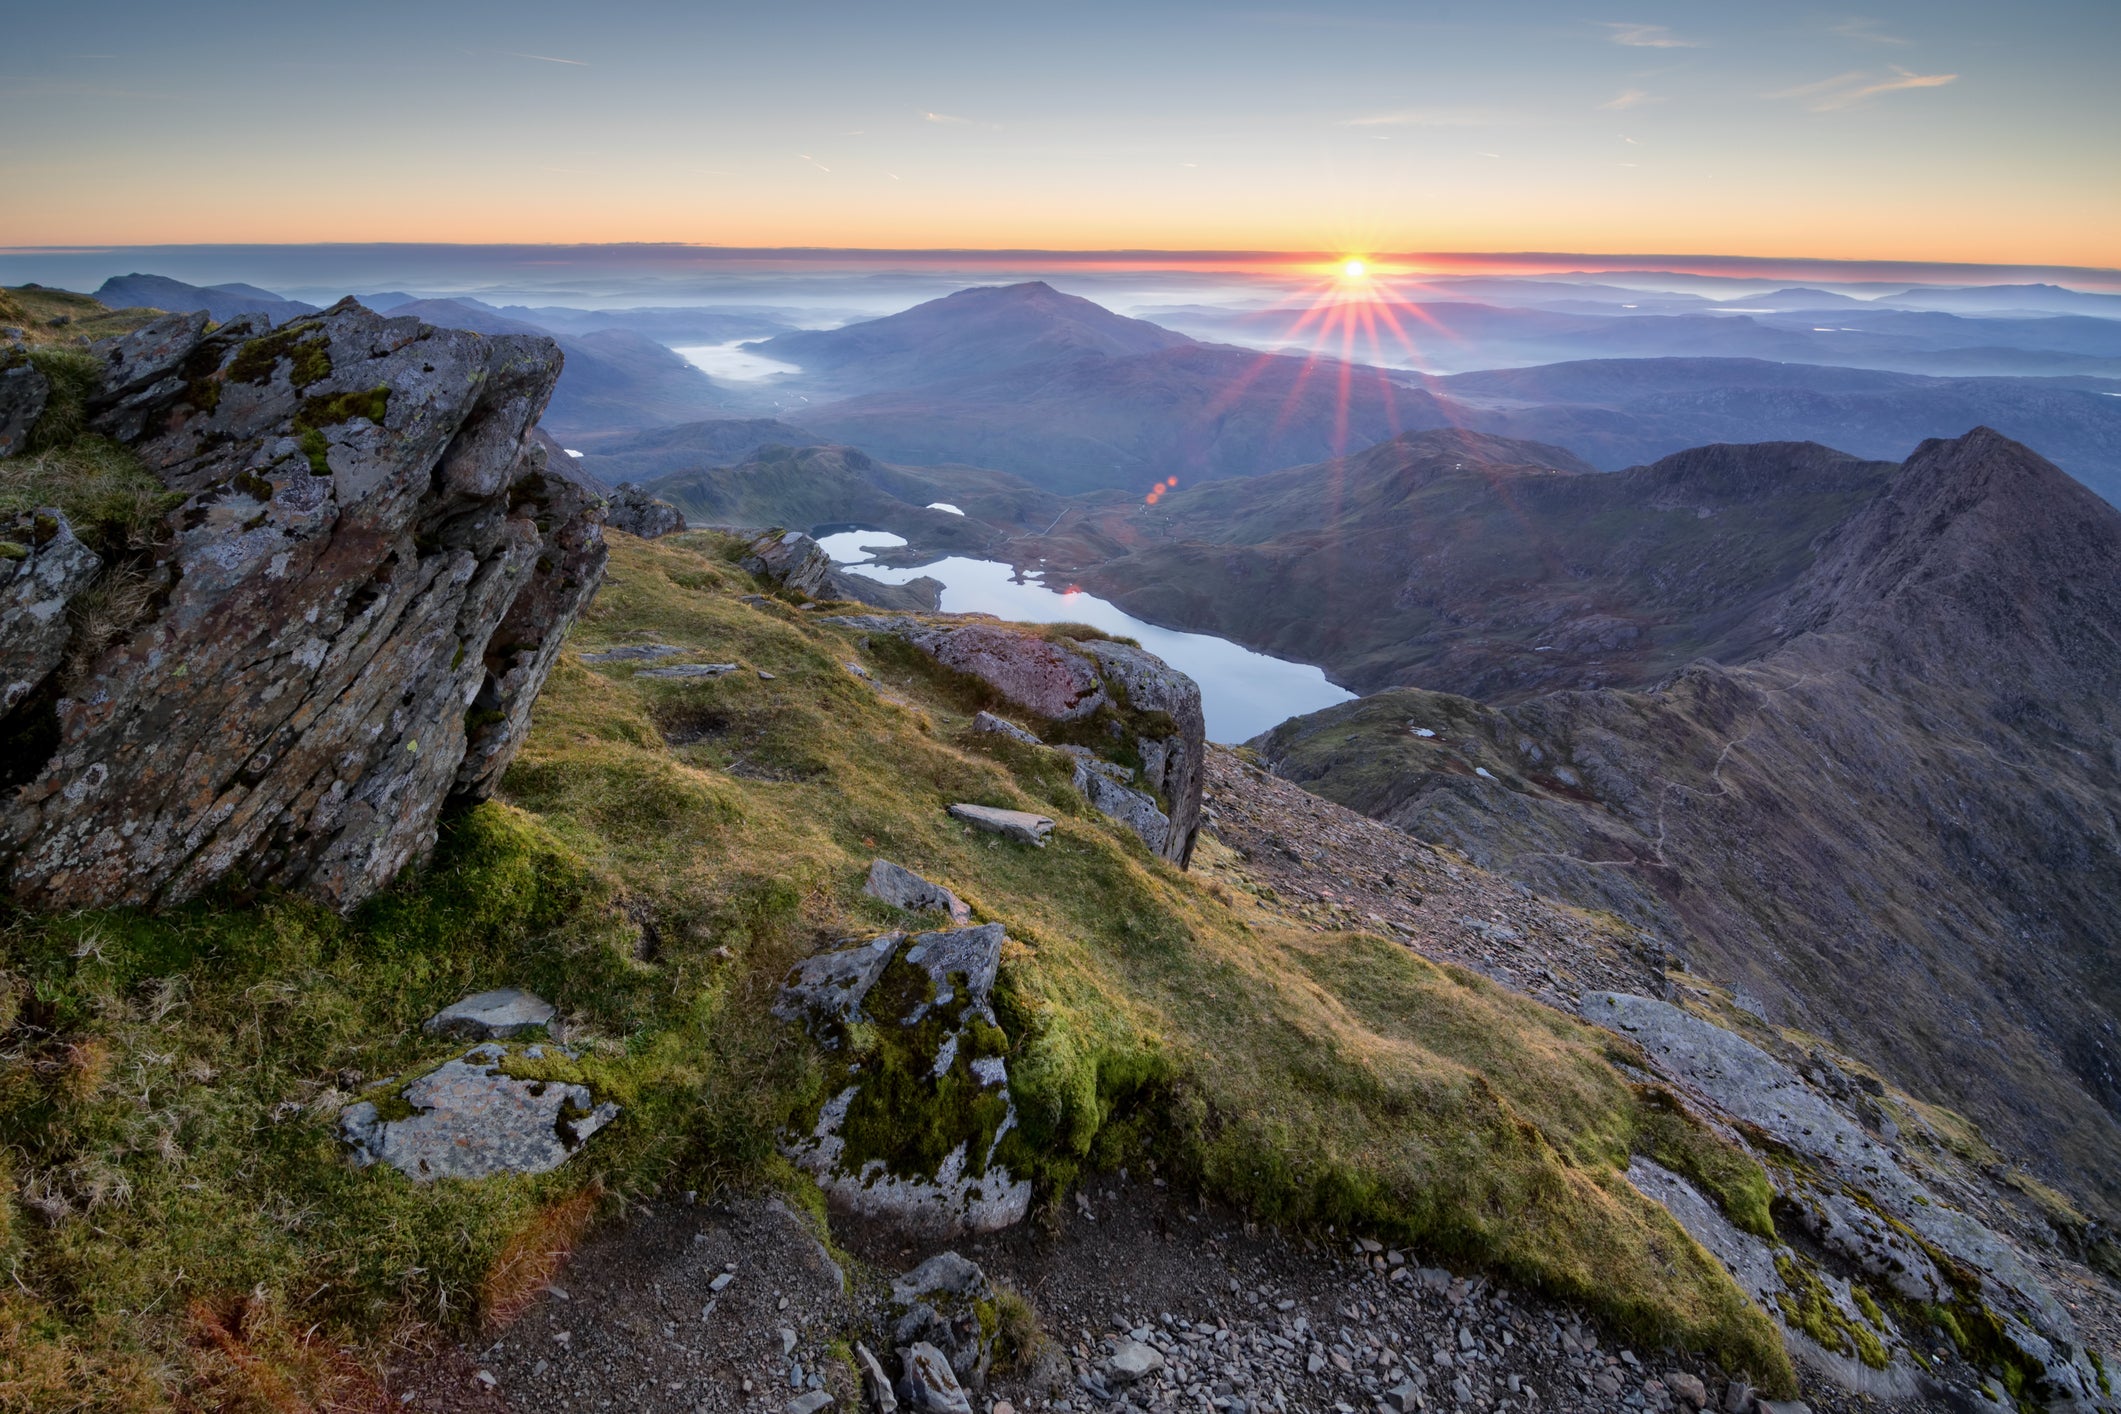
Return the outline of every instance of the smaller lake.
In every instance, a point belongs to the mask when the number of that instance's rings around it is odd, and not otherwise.
[[[1147,623],[1088,593],[1053,590],[1032,579],[1017,579],[1011,565],[953,556],[919,567],[899,569],[873,565],[871,550],[905,545],[903,538],[888,532],[855,530],[821,536],[818,541],[844,570],[895,585],[926,576],[943,582],[940,608],[947,612],[986,612],[1007,620],[1044,623],[1078,622],[1139,641],[1143,647],[1193,678],[1201,687],[1208,739],[1229,744],[1245,741],[1291,717],[1351,700],[1355,695],[1330,683],[1319,667],[1269,657],[1212,635],[1182,632]]]
[[[741,346],[745,339],[717,344],[674,347],[673,351],[711,377],[737,382],[759,381],[779,375],[800,372],[800,367],[745,351]]]

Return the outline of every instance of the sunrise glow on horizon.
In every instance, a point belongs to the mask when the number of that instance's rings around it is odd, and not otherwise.
[[[2121,267],[2121,183],[2106,181],[2113,124],[2106,63],[2121,47],[2121,7],[2055,0],[2026,7],[2002,33],[1961,11],[1897,0],[1853,21],[1648,4],[1616,20],[1540,0],[1496,12],[1426,12],[1357,0],[1296,12],[1235,12],[1198,3],[997,13],[968,29],[958,6],[804,4],[799,13],[589,10],[555,4],[420,6],[389,0],[360,12],[234,5],[225,22],[136,0],[89,0],[18,16],[0,70],[0,181],[25,198],[0,205],[0,246],[340,242],[609,243],[926,250],[1354,251],[1672,251],[1768,257]],[[295,179],[301,200],[235,200]]]

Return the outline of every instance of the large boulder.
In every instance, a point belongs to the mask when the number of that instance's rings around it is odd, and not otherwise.
[[[1182,867],[1188,866],[1201,822],[1205,728],[1199,686],[1189,677],[1138,646],[1109,639],[1067,637],[980,616],[850,615],[826,620],[843,627],[901,637],[942,665],[980,680],[1020,711],[1043,722],[1043,740],[1095,744],[1090,754],[1117,770],[1077,768],[1076,783],[1093,806],[1132,829],[1154,853]],[[974,730],[1037,739],[1036,735],[983,712]]]
[[[675,505],[654,496],[636,483],[622,482],[617,485],[608,499],[605,523],[609,528],[647,539],[653,539],[685,529],[687,524],[684,514]]]
[[[788,1136],[787,1152],[815,1178],[833,1208],[933,1237],[994,1230],[1019,1222],[1028,1210],[1032,1185],[1013,1175],[999,1156],[1004,1138],[1017,1126],[1004,1055],[1007,1044],[990,1002],[1005,935],[1001,924],[919,934],[891,933],[812,958],[793,970],[774,1012],[786,1020],[806,1022],[828,1055],[827,1098],[812,1122]]]
[[[203,315],[171,316],[98,346],[105,374],[89,408],[93,430],[128,444],[149,472],[182,497],[142,572],[162,591],[117,643],[48,668],[25,692],[14,692],[17,659],[33,670],[50,661],[48,600],[29,593],[34,612],[0,617],[0,663],[7,663],[13,709],[0,736],[38,743],[38,757],[9,763],[20,788],[0,802],[0,875],[17,900],[40,907],[175,903],[228,876],[301,889],[340,909],[358,904],[431,846],[445,801],[486,796],[522,740],[532,700],[602,575],[601,500],[548,457],[531,434],[561,368],[558,347],[543,337],[487,337],[374,314],[350,302],[273,331],[256,315],[207,332]],[[11,568],[82,592],[82,578],[57,531]]]
[[[758,578],[813,598],[821,597],[827,590],[832,569],[830,556],[815,539],[797,530],[774,530],[752,541],[740,563],[745,570]]]

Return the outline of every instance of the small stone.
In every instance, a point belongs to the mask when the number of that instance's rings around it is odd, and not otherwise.
[[[484,1040],[513,1038],[549,1025],[556,1011],[554,1006],[529,992],[513,988],[501,988],[467,996],[436,1013],[423,1024],[423,1033],[432,1036],[455,1036]]]
[[[1055,825],[1052,819],[1035,813],[957,802],[948,808],[950,815],[977,828],[1042,848]]]
[[[1131,1384],[1163,1369],[1165,1365],[1164,1357],[1152,1346],[1131,1338],[1117,1342],[1107,1365],[1114,1379],[1121,1384]]]
[[[495,1388],[498,1384],[497,1377],[488,1370],[480,1369],[473,1374],[475,1380],[488,1388]]]
[[[936,1347],[925,1342],[918,1342],[900,1351],[903,1373],[898,1392],[906,1405],[923,1414],[971,1414],[971,1406],[948,1361]]]
[[[797,1343],[797,1334],[793,1329],[783,1327],[779,1332],[782,1341],[784,1357],[793,1353]]]
[[[735,663],[715,663],[711,664],[688,664],[642,670],[635,675],[639,678],[681,680],[715,678],[739,671],[740,665]]]
[[[1703,1381],[1691,1373],[1680,1371],[1666,1372],[1663,1378],[1667,1388],[1674,1397],[1696,1409],[1706,1408],[1708,1402],[1708,1394]]]
[[[1754,1398],[1750,1385],[1745,1380],[1732,1380],[1726,1389],[1723,1404],[1726,1414],[1749,1414]]]
[[[583,663],[600,663],[650,660],[680,655],[691,650],[668,644],[647,644],[643,645],[630,645],[582,655]]]
[[[1423,1399],[1420,1389],[1412,1380],[1400,1382],[1385,1394],[1384,1403],[1396,1414],[1414,1414],[1422,1407]]]
[[[796,1396],[787,1401],[784,1407],[787,1414],[817,1414],[835,1403],[834,1396],[823,1390],[816,1390]]]
[[[1778,1401],[1758,1400],[1756,1407],[1760,1414],[1812,1414],[1809,1405],[1800,1400]]]
[[[896,1414],[898,1402],[890,1381],[881,1363],[865,1344],[858,1342],[855,1346],[856,1363],[869,1397],[877,1414]]]
[[[727,1288],[734,1280],[733,1274],[725,1272],[715,1277],[709,1284],[711,1292],[719,1293]]]

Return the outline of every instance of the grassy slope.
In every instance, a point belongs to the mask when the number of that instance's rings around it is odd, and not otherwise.
[[[0,937],[0,1127],[16,1204],[0,1243],[14,1280],[0,1296],[0,1406],[157,1406],[179,1388],[270,1402],[272,1380],[309,1392],[360,1378],[341,1349],[507,1309],[588,1207],[671,1189],[790,1179],[771,1147],[782,1118],[818,1102],[808,1045],[763,1012],[789,962],[820,943],[894,921],[858,890],[869,859],[881,854],[940,880],[1011,931],[999,997],[1027,1145],[1049,1198],[1085,1163],[1147,1162],[1282,1221],[1353,1224],[1589,1302],[1626,1331],[1706,1347],[1782,1388],[1790,1374],[1770,1326],[1705,1254],[1619,1177],[1630,1148],[1654,1153],[1719,1185],[1739,1212],[1759,1198],[1759,1173],[1638,1091],[1613,1067],[1609,1038],[1487,983],[1363,934],[1316,934],[1151,858],[1128,833],[1089,813],[1048,754],[968,734],[963,689],[900,659],[871,659],[897,703],[844,670],[854,645],[791,608],[739,604],[751,583],[722,558],[731,542],[700,534],[650,545],[616,535],[610,580],[575,637],[580,646],[663,640],[771,672],[674,685],[563,659],[500,801],[456,818],[432,867],[346,920],[289,899],[226,896],[173,914],[14,918]],[[550,995],[586,1040],[580,1074],[628,1107],[622,1119],[555,1175],[425,1187],[342,1164],[332,1130],[344,1099],[453,1052],[417,1034],[421,1018],[466,991],[515,982]],[[950,800],[1036,806],[1060,821],[1042,852],[967,833],[943,814]]]

